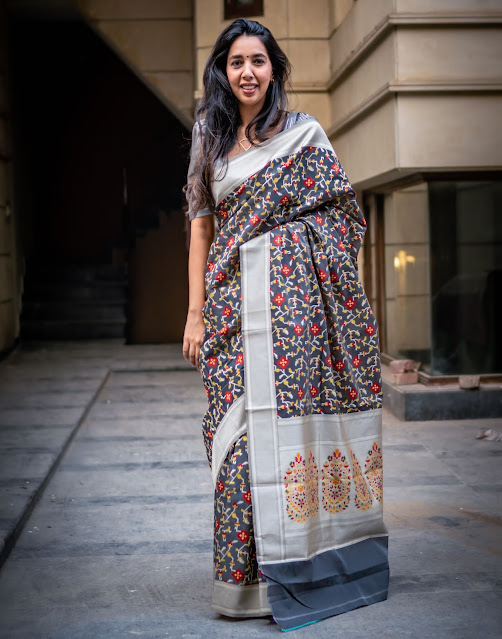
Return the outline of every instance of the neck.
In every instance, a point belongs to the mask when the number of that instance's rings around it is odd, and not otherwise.
[[[242,105],[239,105],[241,124],[244,132],[247,127],[253,119],[257,116],[261,109],[261,105],[251,107],[247,107]]]

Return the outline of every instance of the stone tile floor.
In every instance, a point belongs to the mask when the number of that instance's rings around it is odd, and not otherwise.
[[[1,638],[94,639],[134,636],[202,639],[280,635],[280,630],[268,619],[228,620],[212,612],[210,605],[212,570],[212,486],[199,427],[206,402],[199,375],[184,362],[177,346],[125,346],[116,340],[100,342],[36,344],[19,349],[0,365],[0,524],[8,544],[17,525],[21,532],[0,573],[0,634]],[[401,422],[386,412],[384,417],[385,515],[390,535],[391,586],[388,600],[293,632],[295,637],[316,638],[379,636],[385,638],[493,638],[502,636],[502,474],[501,469],[502,443],[476,440],[477,431],[487,428],[502,430],[501,420],[474,420],[431,422]]]

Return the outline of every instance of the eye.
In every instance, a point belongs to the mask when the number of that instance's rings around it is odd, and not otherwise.
[[[255,61],[255,64],[259,65],[263,65],[265,62],[265,60],[261,58],[257,58]]]
[[[242,63],[242,62],[238,60],[235,60],[231,62],[230,66],[235,68],[240,66]]]

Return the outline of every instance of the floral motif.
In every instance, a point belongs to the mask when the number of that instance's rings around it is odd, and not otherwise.
[[[322,503],[324,510],[330,513],[335,513],[347,510],[350,500],[351,473],[349,464],[339,449],[336,449],[327,459],[323,466],[321,475],[322,495]]]
[[[365,463],[365,474],[366,480],[369,485],[373,498],[380,502],[383,497],[383,464],[382,453],[376,442],[374,442],[371,449],[368,452]]]
[[[290,520],[300,523],[306,522],[308,518],[315,516],[318,512],[319,507],[318,492],[318,469],[313,454],[309,450],[309,458],[307,463],[300,453],[297,454],[287,470],[284,480],[286,499],[286,512]]]
[[[372,506],[372,498],[367,484],[361,470],[361,467],[351,448],[349,452],[351,459],[353,471],[353,477],[355,489],[355,506],[364,511],[370,509]]]

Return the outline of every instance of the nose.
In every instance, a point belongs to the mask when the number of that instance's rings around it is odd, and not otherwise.
[[[250,60],[246,60],[243,65],[242,70],[242,76],[244,79],[248,79],[253,77],[254,76],[251,62]]]

